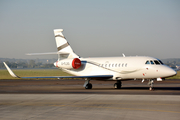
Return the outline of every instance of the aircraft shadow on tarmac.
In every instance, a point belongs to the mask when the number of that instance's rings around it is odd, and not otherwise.
[[[120,89],[125,90],[147,90],[150,88],[148,87],[123,87]],[[180,90],[180,87],[154,87],[155,90]]]
[[[99,88],[101,87],[97,88],[98,87],[90,89],[88,90],[113,90],[111,91],[116,90],[120,91],[123,90],[130,90],[128,91],[133,90],[131,91],[136,90],[149,90],[149,87],[122,87],[121,89],[107,88],[108,87],[104,88]],[[154,90],[158,90],[169,91],[180,91],[180,87],[154,87]],[[78,90],[84,90],[82,89],[84,88],[80,89]]]

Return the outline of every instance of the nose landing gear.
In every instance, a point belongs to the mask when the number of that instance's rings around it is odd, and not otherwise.
[[[152,78],[150,81],[149,79],[148,85],[150,85],[149,91],[150,90],[151,91],[155,89],[153,87],[154,81]]]

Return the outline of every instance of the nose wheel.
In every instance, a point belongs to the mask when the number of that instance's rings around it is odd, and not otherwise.
[[[151,91],[155,89],[153,87],[154,81],[152,78],[150,81],[149,79],[148,85],[150,85],[149,91],[150,90]]]

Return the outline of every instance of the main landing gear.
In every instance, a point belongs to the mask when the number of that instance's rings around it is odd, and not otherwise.
[[[85,86],[85,89],[92,89],[92,85],[93,84],[89,83]]]
[[[148,85],[150,85],[149,91],[150,90],[151,91],[155,89],[153,88],[154,80],[152,79],[150,79],[148,83]]]
[[[118,79],[117,83],[114,84],[114,88],[116,89],[120,89],[122,85],[121,81],[119,80]]]
[[[84,89],[92,89],[92,84],[88,82],[90,82],[90,80],[86,79],[84,85],[82,85],[86,88]]]
[[[84,89],[92,89],[92,84],[88,82],[90,82],[90,80],[86,79],[85,78],[85,82],[83,86],[86,88]],[[114,84],[114,88],[116,89],[120,89],[122,85],[121,81],[119,80],[118,79],[117,83]]]

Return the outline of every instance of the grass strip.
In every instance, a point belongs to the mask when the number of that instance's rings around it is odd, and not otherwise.
[[[27,77],[42,76],[73,76],[69,74],[62,71],[63,70],[53,69],[16,69],[12,71],[17,75],[21,77]],[[0,79],[18,79],[20,78],[15,78],[11,77],[7,70],[0,70]]]

